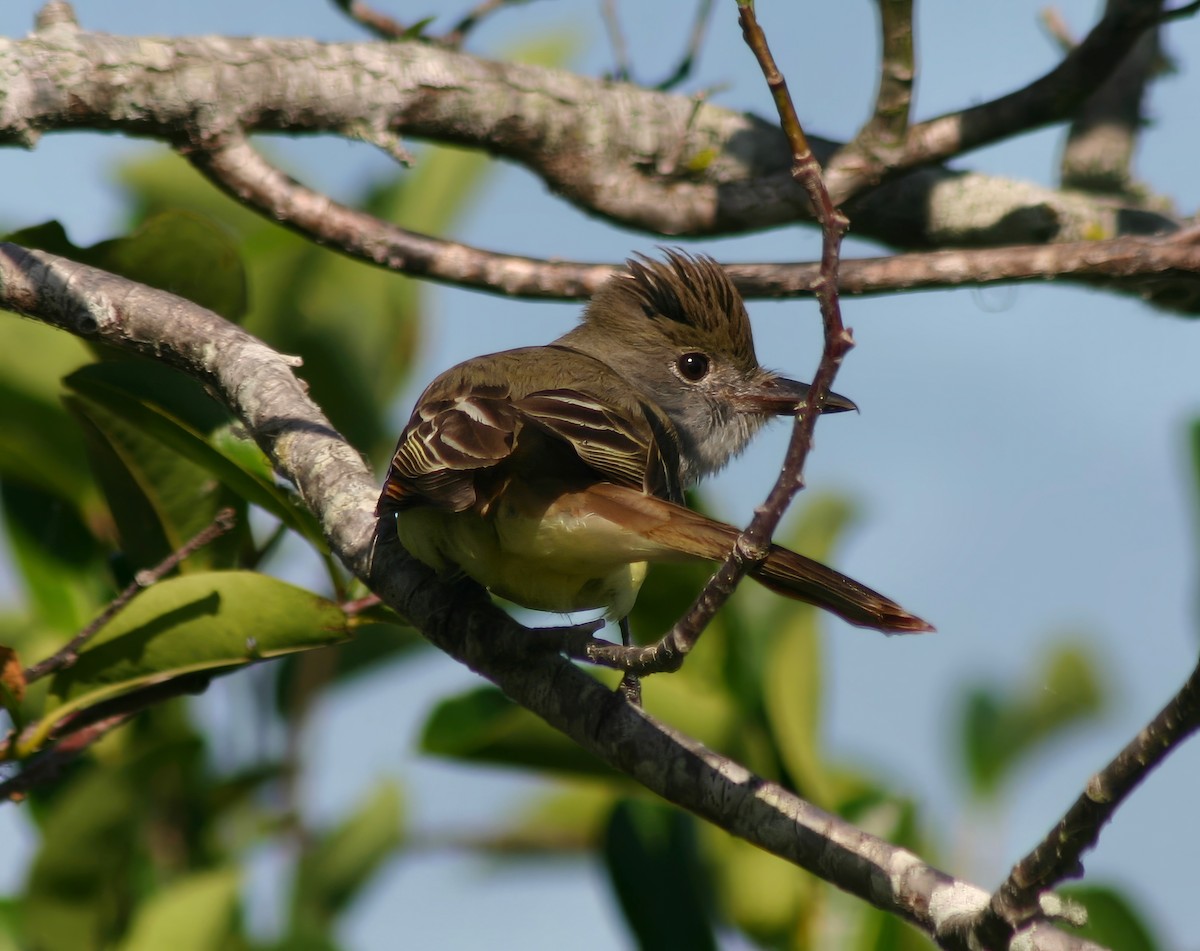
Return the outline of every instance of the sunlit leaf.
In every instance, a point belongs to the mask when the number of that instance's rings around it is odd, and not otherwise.
[[[75,665],[53,675],[45,718],[25,748],[36,749],[52,725],[71,712],[125,692],[185,674],[230,668],[295,651],[329,645],[347,636],[347,620],[337,604],[279,580],[251,572],[233,571],[186,575],[160,582],[140,594],[83,648]]]

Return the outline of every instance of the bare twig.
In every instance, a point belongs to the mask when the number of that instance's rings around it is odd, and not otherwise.
[[[621,82],[629,81],[631,74],[627,48],[617,9],[615,0],[601,0],[600,8],[602,19],[612,47],[614,60],[614,69],[610,76],[614,80]]]
[[[64,738],[53,748],[40,754],[22,766],[21,771],[0,783],[0,801],[19,801],[32,789],[54,779],[64,767],[100,738],[125,723],[134,716],[134,711],[114,714],[84,727]]]
[[[1060,10],[1055,7],[1046,7],[1041,12],[1040,17],[1044,28],[1049,36],[1055,43],[1063,54],[1067,53],[1078,44],[1077,38],[1073,35]]]
[[[687,79],[690,75],[706,35],[712,7],[712,0],[699,0],[687,46],[676,68],[664,79],[652,87],[659,91],[669,91]]]
[[[903,140],[908,128],[916,70],[913,30],[912,0],[877,0],[880,14],[881,51],[879,85],[871,118],[847,148],[851,148],[861,140],[869,142],[879,139],[889,144]]]
[[[336,6],[342,10],[352,19],[380,38],[387,40],[399,39],[405,35],[406,29],[402,24],[391,17],[376,10],[362,0],[333,0]]]
[[[296,182],[272,165],[242,137],[229,137],[202,150],[188,151],[187,158],[218,187],[277,222],[332,248],[383,267],[445,283],[526,299],[586,299],[594,294],[618,264],[558,261],[503,254],[410,231],[337,202]],[[842,262],[838,285],[844,294],[872,294],[1056,278],[1129,293],[1182,313],[1200,313],[1200,247],[1150,238],[1121,237],[1114,240],[914,253]],[[742,294],[749,299],[798,297],[814,294],[821,268],[815,263],[729,265],[728,269]]]
[[[484,0],[470,10],[445,34],[441,37],[439,42],[447,48],[456,49],[460,48],[465,41],[469,33],[476,28],[489,15],[506,6],[514,6],[530,2],[532,0]]]
[[[1082,875],[1081,855],[1096,844],[1101,829],[1138,785],[1174,750],[1200,728],[1200,664],[1164,709],[1104,768],[1092,777],[1081,795],[1041,843],[1015,865],[1006,881],[998,888],[976,926],[985,947],[1005,947],[1014,932],[1040,914],[1039,896],[1064,880]]]
[[[233,528],[235,523],[235,513],[231,507],[220,510],[211,523],[152,568],[137,572],[133,580],[102,612],[56,653],[25,670],[25,682],[33,682],[49,674],[71,667],[78,659],[78,651],[141,591],[158,582],[187,558]]]

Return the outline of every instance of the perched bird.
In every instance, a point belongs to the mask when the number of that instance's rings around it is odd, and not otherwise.
[[[463,572],[496,594],[529,608],[560,613],[599,608],[623,624],[634,604],[650,561],[724,560],[739,531],[684,507],[684,489],[725,465],[772,416],[795,414],[810,387],[761,368],[755,354],[749,320],[742,299],[723,268],[711,258],[667,251],[665,263],[642,257],[608,280],[588,304],[581,324],[550,344],[478,356],[441,374],[421,395],[393,456],[375,514],[395,519],[399,540],[416,558],[442,573]],[[927,623],[871,589],[811,559],[773,545],[765,562],[750,572],[757,581],[780,593],[830,611],[853,624],[892,633],[933,630]],[[853,409],[851,401],[830,394],[825,412]]]

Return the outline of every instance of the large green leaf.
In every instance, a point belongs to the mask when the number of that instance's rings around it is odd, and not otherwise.
[[[964,714],[956,720],[961,724],[960,740],[966,774],[973,794],[980,798],[992,798],[1017,766],[1049,741],[1071,727],[1093,718],[1103,709],[1105,699],[1091,651],[1083,642],[1064,641],[1052,646],[1034,669],[1028,683],[1014,688],[991,685],[976,686],[966,694]]]
[[[50,687],[45,717],[23,747],[25,753],[37,748],[54,724],[70,713],[131,690],[190,673],[226,669],[296,651],[329,645],[348,636],[347,619],[337,604],[289,584],[254,572],[232,571],[187,575],[163,581],[142,592],[82,649],[76,664],[54,675]]]
[[[696,842],[696,819],[669,805],[637,799],[624,799],[613,808],[604,842],[604,855],[611,882],[623,912],[640,949],[681,948],[698,951],[718,947],[711,919],[712,900],[711,887]]]
[[[705,827],[702,833],[708,865],[712,872],[723,917],[753,939],[760,946],[768,948],[793,948],[816,947],[814,943],[800,939],[811,938],[811,931],[823,912],[822,894],[817,880],[796,866],[720,829]]]
[[[128,935],[118,946],[119,951],[222,951],[229,948],[238,904],[239,875],[235,869],[228,868],[191,874],[175,881],[155,893],[139,908]]]
[[[239,497],[266,510],[303,536],[321,552],[327,547],[313,515],[275,484],[271,463],[251,440],[239,436],[226,411],[201,392],[197,384],[169,368],[141,363],[105,363],[88,366],[68,377],[67,384],[88,401],[85,406],[102,407],[103,413],[91,413],[103,421],[108,413],[125,426],[114,425],[109,441],[117,441],[122,433],[134,433],[129,438],[146,447],[147,461],[161,460],[163,450],[178,457],[174,467],[183,473],[185,463],[204,474],[194,486],[212,492],[211,475]],[[171,500],[162,493],[153,493],[148,473],[132,473],[134,486],[121,482],[117,485],[123,492],[147,495],[146,503],[151,510],[167,509]],[[214,495],[205,509],[210,521],[222,500]],[[191,516],[188,521],[199,527],[208,523]]]

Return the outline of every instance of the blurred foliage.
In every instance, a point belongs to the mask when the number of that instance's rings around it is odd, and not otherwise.
[[[313,828],[296,808],[302,726],[318,701],[367,670],[413,657],[425,642],[383,609],[347,617],[339,602],[361,593],[331,561],[312,517],[276,479],[269,461],[203,387],[166,366],[85,343],[27,320],[0,320],[0,506],[25,606],[0,609],[0,703],[23,733],[1,749],[8,759],[32,766],[60,728],[166,683],[202,689],[210,678],[279,657],[242,682],[261,695],[236,713],[257,745],[252,766],[227,762],[181,700],[155,704],[30,795],[24,807],[40,839],[23,892],[0,900],[0,948],[334,951],[340,923],[385,865],[406,849],[404,790],[388,780],[326,828]],[[546,777],[546,793],[470,844],[498,860],[585,855],[604,866],[633,943],[644,948],[716,948],[731,932],[764,948],[904,951],[928,946],[922,936],[894,918],[838,892],[812,876],[651,797],[491,687],[443,699],[427,717],[420,740],[427,754],[536,772]],[[303,361],[302,377],[335,424],[370,458],[384,458],[393,445],[387,411],[409,372],[428,304],[419,284],[320,248],[232,203],[174,157],[128,165],[120,174],[132,208],[128,234],[81,249],[52,221],[12,238],[194,299]],[[680,674],[656,677],[646,687],[646,708],[676,728],[868,830],[934,860],[942,846],[920,809],[875,772],[832,758],[822,745],[823,649],[817,612],[747,586],[722,612]],[[1002,787],[1061,736],[1100,715],[1106,693],[1087,647],[1055,639],[1021,685],[984,684],[968,689],[953,720],[961,725],[956,760],[980,809],[996,809]],[[482,183],[485,159],[445,149],[428,149],[414,171],[373,184],[355,204],[424,233],[447,233]],[[120,589],[183,544],[229,506],[237,526],[132,600],[81,651],[77,664],[26,687],[20,667],[52,653],[98,615]],[[266,845],[282,846],[292,858],[278,934],[264,939],[247,930],[244,873],[247,854]],[[644,636],[666,629],[689,603],[708,573],[704,567],[670,566],[652,571],[631,621]],[[1153,949],[1160,946],[1127,896],[1094,885],[1072,893],[1093,912],[1087,935],[1112,947]],[[811,497],[781,542],[818,558],[829,558],[854,515],[844,498]],[[270,577],[281,556],[301,545],[315,550],[327,572],[317,592]],[[560,61],[566,52],[553,44],[526,60]],[[1200,424],[1193,437],[1200,471]]]

